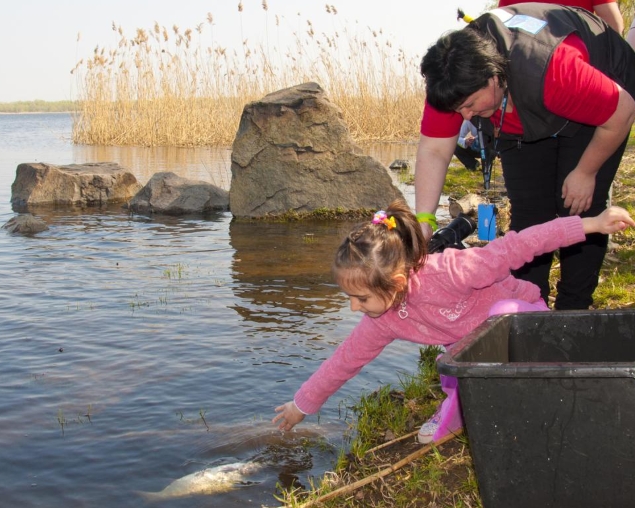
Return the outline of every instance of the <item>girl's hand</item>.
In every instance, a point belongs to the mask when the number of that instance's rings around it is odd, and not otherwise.
[[[285,431],[290,431],[295,425],[299,423],[305,418],[305,414],[299,410],[293,401],[290,401],[285,404],[275,408],[275,411],[279,413],[272,419],[272,423],[280,422],[278,429]]]
[[[630,226],[635,228],[635,222],[630,216],[626,210],[620,207],[613,206],[608,208],[596,217],[591,217],[583,218],[582,221],[585,234],[596,233],[610,234],[624,230]]]

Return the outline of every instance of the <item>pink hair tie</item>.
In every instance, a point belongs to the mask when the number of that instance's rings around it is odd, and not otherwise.
[[[381,210],[374,214],[372,221],[373,224],[384,224],[390,230],[396,227],[396,222],[394,217],[388,217],[385,211]]]

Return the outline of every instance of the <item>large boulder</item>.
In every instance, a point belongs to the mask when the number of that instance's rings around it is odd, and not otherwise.
[[[112,203],[126,202],[138,192],[141,186],[133,174],[116,163],[109,162],[97,163],[76,164],[59,166],[43,163],[23,163],[18,165],[15,180],[12,185],[11,205],[16,209],[32,205],[57,205],[100,206]]]
[[[199,214],[214,211],[227,211],[229,206],[229,195],[227,191],[207,182],[190,180],[179,176],[171,172],[160,172],[153,175],[149,181],[127,205],[130,210],[136,213],[154,213],[168,215],[184,215]]]
[[[374,209],[384,207],[394,199],[404,197],[393,184],[387,169],[377,160],[361,153],[361,149],[354,143],[338,107],[331,103],[317,83],[306,83],[275,92],[245,106],[232,149],[230,200],[230,212],[237,217],[258,217],[283,214],[288,211],[303,213],[322,208],[347,210]]]

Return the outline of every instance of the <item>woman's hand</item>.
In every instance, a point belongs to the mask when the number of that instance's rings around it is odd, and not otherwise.
[[[595,176],[601,167],[626,139],[635,120],[635,99],[625,90],[615,83],[619,93],[617,106],[614,112],[604,124],[597,126],[589,143],[585,149],[576,167],[565,179],[562,190],[562,195],[565,207],[570,207],[570,215],[577,215],[590,208],[593,193],[595,186]]]
[[[570,215],[579,215],[583,212],[588,210],[592,203],[593,194],[595,186],[595,174],[589,174],[575,169],[565,178],[562,190],[562,196],[565,208],[570,208]]]
[[[279,413],[272,419],[272,423],[280,422],[278,429],[285,431],[290,431],[295,425],[299,423],[305,418],[305,414],[299,410],[293,401],[290,401],[285,404],[275,408],[275,411]]]

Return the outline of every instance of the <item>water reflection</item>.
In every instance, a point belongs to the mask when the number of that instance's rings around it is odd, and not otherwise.
[[[312,222],[277,223],[232,221],[229,226],[230,244],[234,252],[232,260],[232,276],[235,282],[233,291],[236,297],[232,307],[250,327],[245,334],[256,337],[274,334],[289,338],[296,344],[304,339],[311,343],[309,349],[322,349],[325,328],[331,330],[338,321],[337,313],[347,304],[338,287],[333,283],[330,270],[334,252],[351,223],[347,222]],[[314,326],[317,319],[323,326],[318,329]],[[281,354],[276,361],[285,361]]]
[[[334,253],[344,234],[350,227],[350,223],[343,222],[325,223],[308,222],[296,223],[232,222],[229,227],[230,243],[235,252],[233,256],[233,277],[240,283],[241,291],[240,295],[260,304],[269,304],[278,305],[291,310],[305,309],[305,302],[307,298],[314,300],[320,298],[329,299],[333,292],[333,288],[330,269]],[[252,289],[264,286],[272,290],[252,292]],[[284,292],[278,292],[274,289],[280,286],[287,288]],[[295,301],[299,296],[301,301]]]
[[[90,161],[116,161],[123,167],[133,172],[141,184],[145,185],[155,173],[165,171],[173,172],[182,177],[209,182],[225,190],[229,190],[231,179],[231,147],[195,147],[191,148],[173,147],[144,147],[73,145],[73,155],[75,160]]]

